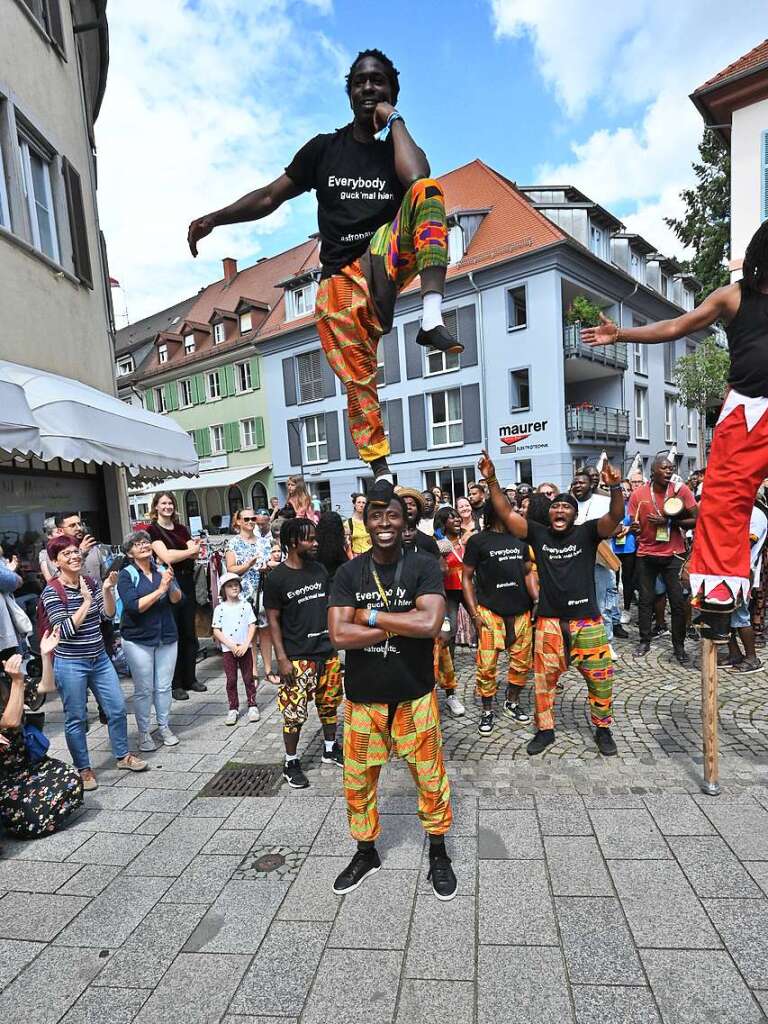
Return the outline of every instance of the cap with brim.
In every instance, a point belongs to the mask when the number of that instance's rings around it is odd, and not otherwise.
[[[234,581],[241,585],[242,585],[242,579],[237,573],[229,572],[224,574],[219,578],[219,582],[218,586],[220,595],[226,584]]]

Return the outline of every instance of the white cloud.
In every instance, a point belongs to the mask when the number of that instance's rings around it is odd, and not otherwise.
[[[573,139],[570,146],[573,157],[556,166],[540,165],[538,179],[573,183],[602,205],[619,205],[625,221],[669,254],[681,254],[680,244],[663,222],[663,216],[677,216],[682,208],[677,194],[695,181],[691,167],[702,132],[702,120],[687,96],[698,86],[758,43],[765,9],[763,0],[741,0],[738,17],[727,18],[727,34],[723,29],[723,8],[720,0],[685,0],[677,4],[651,0],[635,0],[630,4],[616,4],[614,0],[570,0],[567,5],[554,0],[491,0],[492,18],[497,38],[525,36],[531,40],[539,71],[563,105],[564,112],[573,122],[596,107],[613,120],[626,120],[622,127],[599,130]]]
[[[317,116],[337,124],[344,103],[342,74],[349,62],[342,49],[314,26],[318,16],[329,12],[332,0],[305,0],[304,6],[284,0],[200,0],[194,6],[181,0],[132,0],[110,8],[110,64],[106,96],[97,127],[100,214],[109,249],[111,272],[125,289],[132,321],[172,303],[221,275],[221,256],[251,257],[272,251],[265,238],[294,217],[307,233],[315,228],[311,204],[301,200],[256,224],[219,229],[201,244],[201,255],[193,262],[185,242],[189,220],[227,203],[277,176],[299,146],[317,131]],[[311,103],[313,122],[305,114]]]

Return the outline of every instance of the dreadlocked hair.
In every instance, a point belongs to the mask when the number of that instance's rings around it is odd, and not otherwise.
[[[327,567],[334,564],[343,562],[346,558],[345,538],[343,520],[338,513],[331,511],[320,514],[315,533],[318,544],[318,561]]]
[[[753,235],[746,249],[743,262],[743,283],[749,289],[757,291],[762,282],[768,282],[768,220],[765,220]]]
[[[399,94],[399,73],[390,59],[379,49],[373,48],[360,51],[353,62],[345,79],[346,92],[348,96],[351,94],[351,81],[357,64],[366,57],[372,57],[382,64],[390,84],[392,99],[392,105],[396,105]]]
[[[301,517],[294,517],[284,521],[280,530],[280,542],[281,548],[284,554],[297,547],[300,542],[312,539],[315,529],[315,525],[311,520]]]
[[[527,511],[527,519],[545,526],[549,524],[549,508],[551,504],[551,499],[546,495],[542,493],[535,493],[530,496]]]

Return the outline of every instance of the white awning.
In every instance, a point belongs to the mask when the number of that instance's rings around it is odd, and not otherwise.
[[[216,470],[201,473],[198,477],[192,478],[185,476],[149,483],[137,489],[129,486],[130,495],[151,494],[166,490],[171,491],[202,490],[215,487],[227,488],[236,484],[269,468],[270,464],[262,464],[249,466]]]
[[[41,452],[41,438],[33,415],[21,386],[7,379],[0,369],[0,448],[8,452],[17,452],[25,455],[34,454],[39,456]]]
[[[0,361],[0,380],[9,381],[22,389],[40,436],[40,456],[45,462],[58,458],[68,462],[80,461],[134,467],[138,469],[192,474],[197,471],[198,460],[191,437],[172,419],[129,405],[115,397],[75,380],[6,361]]]

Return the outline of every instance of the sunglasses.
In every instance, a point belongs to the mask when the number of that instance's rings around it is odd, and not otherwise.
[[[255,522],[256,520],[256,516],[252,517],[240,516],[240,521],[243,522]]]

